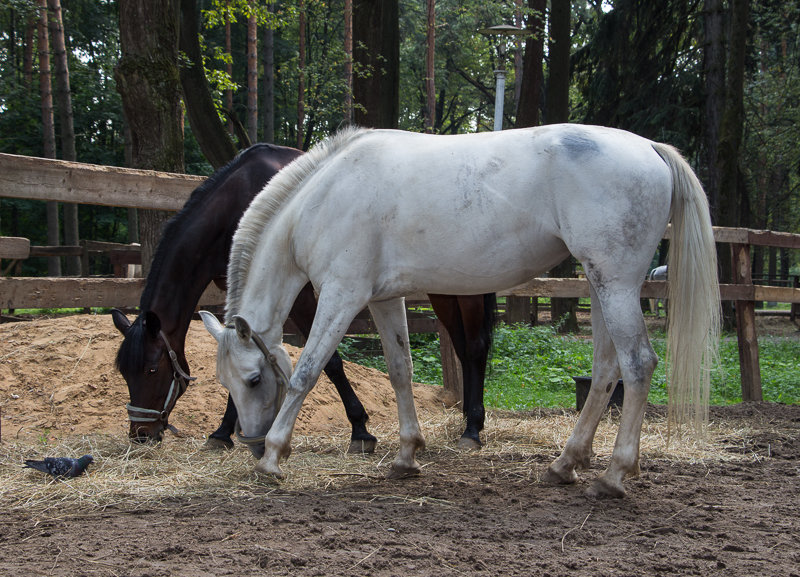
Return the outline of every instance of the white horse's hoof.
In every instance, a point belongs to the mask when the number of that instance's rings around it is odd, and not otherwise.
[[[556,471],[551,464],[542,475],[540,481],[545,484],[556,485],[565,485],[577,483],[578,476],[574,469],[572,468],[562,471]]]
[[[621,483],[619,484],[612,483],[603,477],[598,477],[585,492],[587,497],[594,498],[623,498],[627,493]]]
[[[269,461],[265,458],[262,458],[255,466],[255,472],[258,474],[280,480],[284,479],[284,474],[277,462],[277,460]]]
[[[415,461],[411,466],[400,465],[393,463],[390,469],[386,474],[386,478],[390,480],[394,480],[417,476],[419,476],[421,471],[419,464]]]

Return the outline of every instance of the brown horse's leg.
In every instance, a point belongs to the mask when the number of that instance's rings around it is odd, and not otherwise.
[[[483,402],[483,393],[486,365],[493,327],[496,296],[492,293],[485,295],[466,296],[428,295],[434,310],[450,336],[457,356],[462,365],[463,385],[463,410],[466,421],[466,427],[458,444],[466,448],[481,448],[480,433],[484,427],[485,413]]]
[[[234,446],[231,438],[234,432],[235,426],[238,416],[237,411],[232,399],[229,394],[225,412],[221,423],[217,430],[210,435],[206,442],[206,448],[211,449],[230,449]]]
[[[362,404],[353,390],[344,372],[342,359],[335,351],[324,368],[324,372],[335,386],[344,405],[347,417],[351,424],[351,442],[348,452],[355,453],[365,452],[369,453],[374,452],[377,439],[367,431],[368,416]],[[290,317],[306,339],[308,338],[316,311],[317,304],[312,285],[308,283],[300,292],[290,312]]]

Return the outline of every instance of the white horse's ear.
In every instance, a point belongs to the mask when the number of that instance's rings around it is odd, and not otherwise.
[[[251,337],[252,332],[250,327],[246,320],[240,316],[236,315],[233,318],[233,323],[238,336],[241,340],[249,341]]]
[[[224,329],[224,327],[219,321],[215,315],[207,311],[198,311],[204,324],[209,333],[219,342],[221,334]]]

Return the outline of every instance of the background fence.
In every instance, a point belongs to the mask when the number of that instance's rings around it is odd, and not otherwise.
[[[204,181],[203,177],[93,165],[4,154],[0,154],[0,197],[9,197],[122,207],[178,211],[194,189]],[[742,397],[745,401],[762,399],[757,336],[755,324],[755,303],[761,301],[800,304],[800,289],[795,286],[775,286],[755,285],[751,276],[751,247],[758,246],[800,249],[800,235],[787,233],[736,228],[714,227],[715,241],[730,245],[734,274],[733,283],[721,285],[721,298],[735,303],[742,383]],[[106,307],[131,308],[137,306],[145,280],[140,278],[0,277],[0,308],[15,309],[25,308]],[[121,273],[123,265],[135,262],[139,247],[84,241],[80,247],[31,247],[27,238],[0,237],[0,258],[13,261],[60,251],[64,254],[78,254],[86,260],[94,251],[116,255],[117,272]],[[500,292],[497,296],[589,298],[589,287],[586,279],[537,278],[512,289]],[[409,332],[428,332],[439,329],[442,349],[444,383],[454,400],[462,399],[460,369],[448,337],[435,320],[426,315],[409,313]],[[646,281],[642,289],[641,298],[665,298],[667,282],[662,281]],[[206,307],[224,304],[225,294],[212,284],[200,299],[199,307]],[[351,325],[350,334],[372,333],[370,318],[362,315]],[[426,295],[408,295],[409,306],[417,306],[427,299]],[[3,265],[0,260],[0,270],[7,272],[13,268],[13,262]],[[287,332],[297,332],[288,324]],[[668,228],[664,238],[671,236]]]

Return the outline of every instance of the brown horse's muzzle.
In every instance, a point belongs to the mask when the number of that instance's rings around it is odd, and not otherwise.
[[[162,441],[165,428],[161,421],[157,421],[155,422],[144,423],[138,422],[130,422],[129,437],[132,440],[139,443],[157,443]]]

